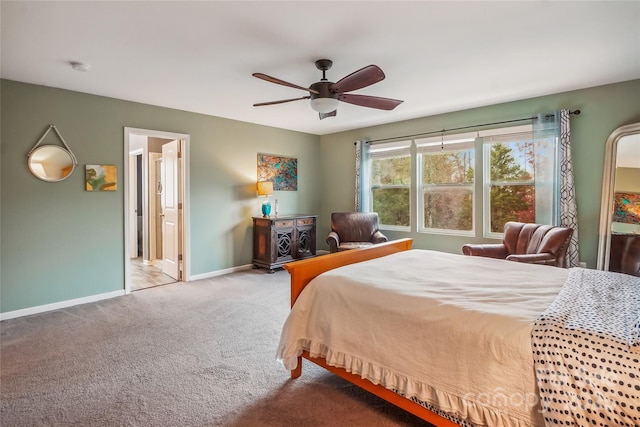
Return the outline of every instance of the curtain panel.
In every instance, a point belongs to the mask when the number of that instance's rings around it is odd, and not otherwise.
[[[534,138],[542,138],[553,136],[557,139],[557,172],[554,193],[557,198],[553,224],[573,229],[573,234],[567,252],[567,267],[574,267],[579,266],[577,209],[571,151],[570,128],[570,110],[563,109],[550,114],[540,114],[534,122]]]
[[[574,230],[567,253],[568,267],[574,267],[579,266],[578,237],[578,227],[577,208],[571,152],[570,127],[570,111],[564,109],[559,111],[560,123],[560,202],[560,226],[569,227]]]
[[[368,171],[362,166],[366,164],[369,157],[369,143],[365,140],[359,140],[354,143],[355,145],[355,202],[354,204],[356,212],[363,212],[367,210],[368,204],[368,196],[369,192],[368,185]]]

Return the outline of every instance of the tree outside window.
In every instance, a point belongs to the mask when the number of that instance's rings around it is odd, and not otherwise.
[[[373,158],[371,166],[372,198],[373,211],[378,213],[380,224],[401,227],[409,227],[410,223],[410,195],[411,173],[411,158],[408,152],[396,157]]]
[[[428,229],[437,229],[467,231],[473,230],[473,195],[475,154],[473,149],[450,151],[443,150],[439,152],[422,154],[423,214],[423,228]]]
[[[490,177],[489,181],[490,231],[494,233],[502,233],[505,222],[512,221],[531,223],[549,223],[550,213],[553,202],[553,175],[554,161],[552,140],[535,140],[530,137],[526,138],[520,136],[506,142],[490,143]]]

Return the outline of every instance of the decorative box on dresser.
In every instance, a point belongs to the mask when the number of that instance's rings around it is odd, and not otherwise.
[[[316,256],[316,221],[317,215],[288,215],[275,217],[253,217],[253,258],[252,262],[255,268],[263,267],[269,269],[270,273],[287,262]]]

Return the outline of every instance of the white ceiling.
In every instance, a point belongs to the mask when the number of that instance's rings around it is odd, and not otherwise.
[[[351,129],[640,78],[640,1],[532,1],[528,2],[440,1],[327,1],[315,2],[127,1],[15,2],[1,1],[1,74],[3,78],[140,102],[321,135]],[[320,121],[305,100],[254,108],[253,103],[300,97],[307,93],[254,78],[251,73],[260,72],[305,87],[322,78],[313,61],[324,57],[335,61],[327,76],[333,82],[366,65],[375,64],[383,68],[387,79],[354,93],[401,99],[405,102],[392,111],[382,111],[340,103],[337,116]],[[68,63],[79,60],[92,66],[90,72],[75,72]]]

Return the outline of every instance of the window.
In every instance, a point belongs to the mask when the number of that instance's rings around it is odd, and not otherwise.
[[[555,136],[534,138],[532,125],[507,128],[370,145],[368,160],[363,161],[368,179],[363,187],[371,189],[363,205],[379,214],[381,228],[420,232],[486,236],[495,237],[501,234],[507,221],[533,222],[553,225],[556,212],[557,141]]]
[[[485,176],[484,203],[487,208],[484,216],[486,234],[502,233],[505,223],[509,221],[531,222],[549,224],[553,223],[554,199],[554,171],[556,167],[556,155],[555,138],[534,139],[531,131],[527,132],[490,136],[483,138],[484,152],[483,156]]]
[[[420,205],[421,219],[420,231],[433,231],[442,230],[468,232],[473,232],[474,179],[475,154],[474,137],[462,138],[458,136],[455,140],[447,139],[446,144],[443,136],[438,142],[433,139],[416,140],[421,167],[420,193],[422,197]]]
[[[411,155],[410,151],[411,141],[402,141],[393,143],[381,144],[371,147],[369,152],[371,163],[370,183],[371,193],[371,210],[378,213],[380,224],[391,228],[408,229],[410,225],[410,217],[411,199],[410,195],[411,183]]]

